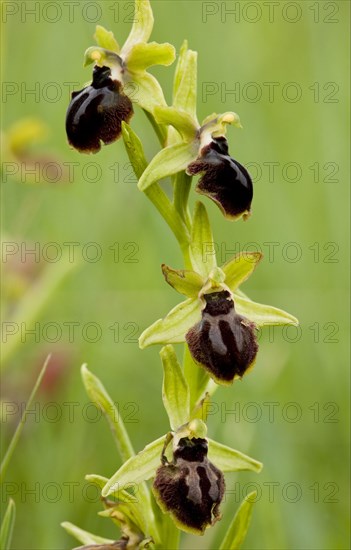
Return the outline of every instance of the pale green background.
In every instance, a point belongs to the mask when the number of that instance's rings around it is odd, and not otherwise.
[[[251,481],[260,491],[245,549],[348,549],[348,386],[348,161],[348,38],[349,2],[280,2],[271,17],[265,2],[190,2],[169,0],[152,2],[156,22],[152,39],[172,42],[178,50],[184,38],[199,52],[198,114],[200,119],[215,111],[233,110],[239,113],[245,130],[229,129],[230,153],[242,163],[258,163],[263,173],[256,183],[252,218],[246,223],[225,222],[218,209],[205,199],[224,262],[230,250],[261,247],[266,257],[244,289],[255,300],[274,304],[295,314],[301,321],[301,331],[262,333],[260,354],[254,371],[230,389],[219,390],[215,398],[220,411],[210,417],[210,436],[233,446],[265,462],[261,476],[245,473],[227,477],[227,494],[223,521],[202,538],[184,537],[183,548],[215,548]],[[3,81],[17,83],[22,92],[3,99],[4,129],[27,115],[42,118],[50,129],[50,139],[41,149],[65,162],[78,162],[72,183],[29,185],[10,179],[3,186],[3,230],[8,241],[39,242],[41,247],[50,242],[98,243],[104,253],[97,263],[86,262],[68,277],[37,320],[42,324],[57,322],[63,329],[62,339],[56,344],[30,337],[18,347],[4,373],[2,399],[25,402],[45,354],[52,351],[64,373],[59,386],[50,393],[42,391],[37,401],[38,413],[28,423],[5,480],[19,484],[12,495],[18,508],[13,545],[15,550],[69,549],[74,543],[58,525],[66,519],[96,533],[117,539],[119,533],[108,521],[95,515],[101,508],[93,493],[84,493],[85,473],[113,474],[120,463],[105,421],[87,422],[87,399],[80,380],[79,366],[86,361],[119,404],[137,450],[169,428],[161,400],[161,370],[157,347],[141,352],[136,343],[114,343],[111,324],[120,323],[122,341],[129,335],[128,321],[137,325],[137,337],[140,331],[181,299],[161,280],[160,263],[181,267],[181,259],[173,237],[128,176],[127,159],[122,142],[105,148],[95,157],[81,156],[67,146],[63,123],[69,98],[64,82],[77,82],[76,90],[90,79],[90,70],[82,67],[83,52],[93,42],[95,6],[102,8],[97,22],[113,30],[121,44],[130,30],[131,2],[78,2],[70,23],[68,8],[61,4],[62,14],[54,24],[44,20],[55,17],[54,9],[41,0],[37,21],[30,15],[21,23],[21,13],[8,17],[5,33]],[[137,112],[131,124],[143,139],[149,160],[159,148],[142,113]],[[86,343],[80,328],[91,321],[103,328],[100,342]],[[154,69],[170,102],[173,67]],[[82,175],[89,162],[97,163],[103,175],[99,182],[86,182]],[[203,86],[210,81],[223,90],[237,90],[237,94],[202,96]],[[44,405],[52,400],[63,414],[59,422],[49,422]],[[291,103],[285,94],[287,82],[301,90],[301,98]],[[70,344],[64,322],[80,322],[75,339]],[[133,249],[122,249],[130,241],[138,247],[135,264],[122,261]],[[293,183],[293,170],[287,172],[286,163],[297,163],[302,171],[299,180]],[[250,100],[249,82],[263,93],[256,103]],[[3,431],[3,452],[15,425],[13,421]],[[70,422],[66,402],[76,402],[74,422]],[[118,242],[121,259],[116,263],[109,247]],[[120,182],[114,182],[111,167],[117,162],[120,168]],[[40,98],[23,93],[38,83]],[[24,492],[38,483],[39,499]],[[277,82],[273,99],[268,97],[268,82]],[[266,163],[278,163],[272,182]],[[335,166],[338,170],[332,181],[324,179]],[[223,5],[236,10],[236,16],[224,13]],[[68,484],[79,482],[71,499]],[[309,168],[317,162],[320,169],[319,177]],[[297,249],[302,254],[298,261],[290,261]],[[270,419],[268,403],[277,403]],[[277,243],[270,258],[268,243]],[[297,411],[302,417],[295,422],[290,421]],[[275,494],[269,492],[269,483],[275,483]],[[56,88],[63,94],[53,102]],[[235,409],[237,414],[225,414],[225,410]],[[33,1],[21,4],[33,8]]]

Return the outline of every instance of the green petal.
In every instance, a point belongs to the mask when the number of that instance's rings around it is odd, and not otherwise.
[[[188,270],[174,270],[163,263],[162,268],[163,274],[167,283],[180,293],[190,298],[197,298],[199,293],[205,282],[205,281],[199,274],[194,271]]]
[[[163,388],[162,392],[163,402],[169,418],[172,430],[175,430],[187,422],[189,419],[190,398],[189,389],[176,355],[173,346],[168,345],[161,349],[160,354],[164,371]]]
[[[245,497],[234,517],[223,540],[219,550],[238,550],[244,542],[250,524],[252,513],[253,505],[257,497],[257,492],[253,491]]]
[[[85,52],[84,57],[84,67],[85,67],[93,63],[102,66],[107,66],[111,68],[118,66],[119,68],[121,65],[121,59],[118,54],[114,52],[98,46],[93,46],[88,48]]]
[[[166,105],[162,89],[156,78],[152,75],[144,71],[131,74],[131,79],[124,87],[124,93],[129,97],[131,101],[152,114],[156,106],[162,105]]]
[[[85,545],[107,544],[111,544],[115,542],[114,540],[103,538],[81,529],[73,524],[69,522],[64,522],[60,524],[66,531],[68,533],[81,543]]]
[[[201,202],[197,202],[195,208],[190,248],[190,256],[194,270],[199,273],[205,278],[207,278],[211,271],[217,266],[212,231],[207,213],[205,207]]]
[[[120,48],[116,40],[112,31],[109,31],[102,26],[98,25],[97,24],[95,33],[94,38],[98,45],[99,46],[108,50],[118,53],[120,52]]]
[[[242,128],[239,115],[233,112],[224,112],[226,113],[218,114],[214,113],[205,118],[202,124],[203,130],[210,132],[213,137],[222,136],[226,134],[226,126],[229,124],[236,126],[238,128]]]
[[[196,324],[200,320],[202,303],[199,299],[189,299],[175,306],[164,319],[160,319],[154,323],[143,332],[139,339],[139,347],[142,349],[151,345],[157,344],[180,343],[185,342],[185,336],[189,329]]]
[[[186,141],[192,141],[195,139],[197,131],[197,126],[195,121],[192,116],[185,112],[180,110],[173,107],[156,107],[154,111],[154,115],[156,120],[159,124],[172,125]]]
[[[135,0],[135,7],[133,15],[133,25],[130,33],[122,49],[121,54],[124,59],[127,56],[132,47],[139,42],[148,42],[153,28],[154,20],[152,9],[149,0]]]
[[[102,496],[107,497],[112,494],[118,496],[119,492],[124,490],[130,486],[134,486],[153,477],[160,462],[161,453],[163,449],[165,439],[165,435],[160,438],[147,445],[143,450],[123,464],[119,470],[109,479],[102,491]]]
[[[197,152],[191,144],[184,143],[180,144],[174,145],[161,150],[152,160],[139,181],[138,188],[143,191],[153,184],[164,178],[177,173],[185,169],[197,156]]]
[[[249,299],[235,293],[234,298],[235,308],[237,313],[245,317],[259,326],[274,325],[293,325],[297,326],[299,323],[296,318],[283,310],[267,305],[254,302]]]
[[[174,62],[176,53],[174,46],[168,43],[159,44],[155,42],[149,43],[139,43],[133,46],[126,62],[128,71],[132,72],[137,71],[143,71],[149,67],[155,65],[162,65],[169,66]]]
[[[254,459],[238,451],[210,439],[209,442],[209,450],[208,455],[210,460],[223,472],[231,472],[243,470],[249,470],[259,472],[262,470],[262,464]]]
[[[120,414],[111,398],[102,384],[99,379],[90,372],[84,364],[81,369],[82,378],[88,395],[97,408],[101,410],[105,416],[109,424],[122,460],[126,460],[135,454],[127,432]]]
[[[10,499],[5,513],[1,524],[0,535],[0,546],[1,550],[9,550],[10,548],[14,526],[16,514],[16,509],[14,499]]]
[[[226,285],[233,291],[243,283],[252,273],[262,258],[262,254],[258,252],[245,252],[245,251],[238,254],[221,267],[226,276],[225,281]]]

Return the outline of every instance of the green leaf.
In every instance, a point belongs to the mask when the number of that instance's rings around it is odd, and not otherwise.
[[[156,78],[152,75],[146,72],[138,72],[133,74],[131,81],[124,86],[124,93],[129,97],[132,102],[136,104],[141,108],[153,114],[154,109],[157,106],[166,104],[162,89]]]
[[[219,550],[239,550],[244,541],[250,524],[253,509],[253,505],[257,497],[257,492],[253,491],[245,497],[234,517],[223,540]]]
[[[10,548],[14,526],[16,514],[16,510],[15,503],[12,499],[10,499],[5,513],[3,519],[0,530],[0,550],[9,550]]]
[[[43,378],[50,360],[51,356],[50,354],[46,359],[37,379],[31,393],[20,421],[17,427],[9,445],[5,454],[1,462],[0,469],[0,480],[3,481],[9,464],[11,459],[19,440],[27,418],[27,415],[31,408],[34,398]]]
[[[190,406],[190,398],[189,389],[176,355],[173,346],[167,345],[161,349],[160,354],[164,370],[163,387],[162,392],[163,402],[169,418],[172,431],[177,429],[189,420]]]
[[[134,172],[138,179],[139,179],[147,166],[147,162],[144,151],[141,141],[137,135],[129,125],[122,120],[122,134],[124,142],[125,147],[130,161],[132,165]]]
[[[167,283],[180,293],[190,298],[197,298],[201,289],[205,282],[203,278],[198,274],[194,271],[188,270],[175,270],[169,267],[162,263],[162,271],[164,276]]]
[[[129,35],[122,49],[121,55],[123,57],[127,56],[133,46],[140,42],[148,42],[153,28],[154,20],[152,9],[149,0],[135,0],[135,8],[133,16],[133,25]]]
[[[223,472],[232,472],[244,470],[248,470],[258,472],[262,470],[263,464],[252,458],[236,450],[212,440],[209,440],[209,450],[208,455],[211,461]]]
[[[141,191],[145,191],[150,186],[162,179],[177,173],[185,169],[196,158],[197,153],[192,144],[183,143],[167,147],[161,150],[152,160],[143,174],[139,182],[138,186]]]
[[[82,378],[88,395],[92,401],[104,414],[110,426],[113,436],[123,462],[134,455],[134,451],[122,419],[115,405],[104,387],[98,378],[91,373],[84,364],[81,369]]]
[[[195,139],[197,131],[197,127],[196,123],[193,118],[189,114],[174,107],[156,107],[154,111],[154,115],[156,120],[159,124],[172,125],[186,141],[192,141]]]
[[[132,72],[137,71],[143,71],[149,67],[155,65],[162,65],[169,66],[175,61],[175,50],[174,46],[168,43],[159,44],[155,42],[149,43],[139,43],[134,45],[128,57],[127,64],[128,71]]]
[[[195,208],[190,247],[190,256],[194,270],[205,278],[207,278],[213,268],[217,268],[216,257],[212,232],[208,216],[205,207],[201,202],[197,202]]]
[[[94,38],[98,45],[99,46],[105,49],[118,53],[120,52],[120,48],[116,40],[112,31],[109,31],[102,26],[97,24],[95,33]]]
[[[81,529],[73,524],[69,522],[64,522],[60,524],[66,531],[69,534],[73,536],[77,540],[81,543],[85,545],[107,544],[111,544],[115,542],[113,540],[100,537],[91,533]]]
[[[261,253],[257,252],[248,252],[242,251],[224,265],[223,264],[222,269],[225,274],[225,282],[231,291],[235,291],[243,282],[245,282],[255,269],[263,257]]]
[[[169,313],[164,319],[160,319],[154,323],[143,332],[139,339],[139,347],[143,349],[148,346],[156,344],[181,343],[185,341],[185,336],[190,328],[200,321],[201,315],[201,301],[198,299],[189,299],[179,304],[169,312]]]
[[[273,325],[292,325],[297,326],[299,323],[295,317],[284,311],[275,307],[254,302],[234,292],[235,311],[239,314],[260,326]]]
[[[131,458],[121,466],[121,467],[108,481],[102,491],[102,496],[106,497],[113,494],[118,497],[119,493],[130,486],[134,486],[146,481],[154,476],[157,468],[160,464],[161,458],[161,454],[166,436],[165,435],[147,445],[147,446],[135,456]]]

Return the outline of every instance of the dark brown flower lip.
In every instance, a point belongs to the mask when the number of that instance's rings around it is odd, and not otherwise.
[[[101,67],[95,66],[93,72],[93,80],[90,85],[79,91],[72,93],[72,99],[67,110],[66,121],[66,131],[69,143],[80,152],[89,153],[97,153],[101,147],[101,141],[105,144],[111,143],[120,137],[122,121],[128,122],[133,114],[133,109],[131,101],[124,93],[120,82],[111,79],[111,70],[107,67]]]
[[[231,385],[235,378],[241,378],[254,363],[258,350],[255,324],[236,313],[234,302],[228,291],[221,291],[204,296],[206,303],[201,320],[186,333],[186,341],[194,361],[207,370],[210,375],[218,384]]]
[[[205,529],[220,519],[219,507],[224,495],[225,487],[224,477],[221,471],[207,459],[208,445],[206,439],[196,438],[181,438],[174,451],[172,462],[163,464],[157,470],[153,486],[153,492],[163,512],[171,514],[176,524],[180,529],[200,535],[204,533]]]
[[[187,167],[187,174],[192,175],[201,174],[196,191],[211,198],[220,208],[226,217],[230,219],[237,219],[242,216],[245,219],[250,213],[253,196],[253,186],[251,178],[246,168],[230,156],[227,141],[225,137],[212,138],[211,142],[202,148],[199,157]]]

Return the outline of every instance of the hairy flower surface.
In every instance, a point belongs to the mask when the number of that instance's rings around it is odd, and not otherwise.
[[[225,487],[224,477],[221,471],[207,459],[208,445],[206,439],[198,438],[181,438],[173,454],[173,462],[168,462],[166,458],[157,471],[153,486],[155,496],[162,510],[171,514],[175,522],[180,529],[198,534],[203,534],[206,528],[212,525],[220,518],[219,506],[223,498]]]
[[[235,377],[242,377],[248,368],[253,364],[258,350],[258,346],[255,333],[255,325],[235,312],[234,302],[231,295],[227,290],[203,295],[206,305],[202,313],[202,320],[189,330],[186,335],[186,342],[195,361],[205,368],[216,381],[225,384],[232,383]]]
[[[80,91],[72,92],[72,99],[67,111],[66,122],[66,130],[69,143],[80,152],[95,153],[101,149],[101,141],[105,144],[111,143],[121,136],[121,121],[128,121],[133,114],[132,102],[123,92],[121,83],[111,78],[111,68],[95,66],[93,70],[93,79],[91,84]]]

